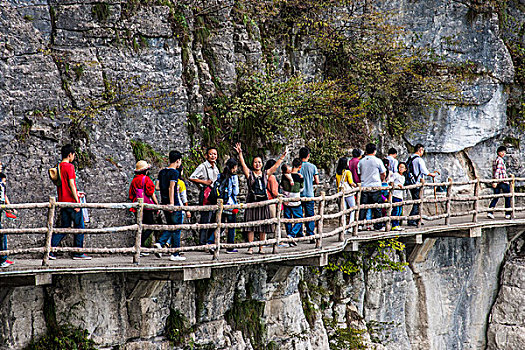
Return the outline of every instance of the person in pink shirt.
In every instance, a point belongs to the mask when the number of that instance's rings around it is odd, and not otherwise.
[[[352,158],[349,160],[348,165],[348,169],[351,171],[353,180],[356,184],[361,182],[358,172],[357,167],[358,169],[358,164],[360,160],[361,156],[361,151],[358,149],[353,149],[352,154]]]

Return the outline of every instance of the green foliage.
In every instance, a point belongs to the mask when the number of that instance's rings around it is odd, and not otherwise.
[[[361,330],[349,327],[345,328],[337,328],[333,335],[329,336],[331,350],[343,350],[341,349],[350,350],[367,349],[367,347],[364,343],[363,336],[362,336],[365,330]]]
[[[66,349],[85,350],[96,350],[95,343],[88,338],[89,334],[88,331],[68,325],[62,325],[54,332],[49,332],[36,342],[33,341],[24,349],[29,350],[62,350]]]
[[[31,129],[33,125],[33,121],[27,117],[23,117],[25,118],[20,122],[20,130],[19,130],[17,135],[17,139],[22,142],[26,141],[30,134]]]
[[[246,145],[248,154],[276,153],[291,139],[300,140],[314,149],[312,160],[325,169],[329,169],[334,159],[344,154],[346,149],[369,141],[370,125],[383,125],[392,136],[400,136],[414,125],[410,114],[418,107],[427,112],[443,101],[449,101],[457,96],[453,81],[459,68],[452,69],[430,49],[413,47],[409,44],[408,35],[402,28],[390,24],[388,15],[360,8],[348,0],[280,0],[269,2],[256,2],[245,0],[237,0],[232,10],[233,21],[248,27],[253,34],[259,33],[264,53],[265,73],[245,67],[238,72],[237,88],[232,94],[220,92],[207,106],[205,115],[188,123],[190,135],[197,132],[203,145],[216,145],[220,154],[228,153],[232,143],[239,141]],[[285,47],[287,53],[297,49],[299,44],[323,57],[325,62],[317,76],[305,78],[295,73],[288,64],[281,66],[278,47]],[[203,19],[196,20],[198,27],[205,27]],[[207,40],[205,35],[199,40]]]
[[[54,300],[49,294],[47,288],[44,288],[43,316],[47,327],[47,333],[40,339],[38,341],[32,340],[25,350],[62,350],[66,349],[83,350],[96,350],[95,343],[89,339],[89,335],[88,331],[66,324],[58,324],[56,316],[56,308]]]
[[[316,311],[314,303],[312,303],[311,298],[309,294],[309,289],[305,280],[301,280],[298,286],[299,292],[300,293],[303,312],[307,321],[311,328],[312,328],[316,320]]]
[[[232,328],[237,331],[241,331],[243,335],[249,338],[254,349],[257,350],[266,350],[268,345],[264,343],[265,325],[262,319],[264,310],[264,302],[257,301],[252,299],[244,300],[240,299],[237,293],[234,296],[234,301],[231,309],[228,310],[225,314],[225,319]]]
[[[403,271],[408,264],[405,262],[399,262],[392,259],[390,255],[404,251],[405,245],[396,239],[386,239],[367,243],[361,246],[359,252],[353,253],[342,253],[343,260],[336,257],[330,258],[329,263],[323,269],[334,272],[339,271],[346,275],[350,276],[362,270],[369,271],[383,271],[387,270],[396,271]]]
[[[143,160],[147,161],[160,167],[166,164],[167,159],[164,155],[158,152],[150,145],[144,142],[136,140],[130,140],[131,148],[132,146],[132,151],[136,161]]]
[[[170,313],[166,321],[165,330],[166,338],[174,345],[179,346],[185,344],[192,330],[188,320],[180,311],[170,308]]]
[[[29,22],[32,22],[34,19],[34,17],[30,15],[24,15],[23,19],[24,17],[24,21],[25,20]]]
[[[94,4],[93,5],[91,10],[92,12],[93,18],[100,22],[106,21],[109,18],[110,14],[110,6],[108,3],[102,2],[98,2]]]

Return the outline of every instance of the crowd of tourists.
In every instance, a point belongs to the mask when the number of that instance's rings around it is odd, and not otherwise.
[[[262,221],[264,223],[245,228],[245,239],[252,243],[256,237],[263,242],[267,235],[276,233],[276,225],[269,222],[283,210],[284,218],[306,218],[315,216],[314,201],[296,200],[301,197],[314,197],[314,187],[320,183],[318,169],[310,160],[311,153],[307,147],[300,148],[297,158],[293,158],[289,164],[284,163],[286,151],[277,160],[271,159],[264,163],[262,155],[253,157],[251,166],[247,165],[241,144],[237,143],[233,149],[238,156],[227,159],[221,172],[217,164],[219,154],[216,148],[211,147],[206,150],[205,157],[206,161],[197,167],[188,180],[199,188],[199,205],[216,204],[218,199],[222,199],[225,206],[239,204],[239,172],[246,178],[247,188],[246,203],[252,203],[276,199],[280,194],[287,199],[282,207],[274,204],[247,208],[244,212],[244,222]],[[353,149],[351,158],[343,157],[338,160],[335,175],[336,190],[345,192],[344,202],[347,208],[354,207],[356,203],[356,195],[350,190],[359,183],[363,189],[360,199],[360,204],[379,204],[388,200],[388,192],[380,188],[393,185],[392,202],[401,205],[394,206],[391,213],[379,208],[363,209],[358,212],[359,223],[387,215],[402,216],[404,199],[406,194],[405,186],[419,183],[425,177],[435,177],[440,173],[429,171],[423,158],[424,146],[418,143],[406,162],[397,161],[398,151],[394,148],[389,149],[387,158],[377,158],[376,144],[368,143],[363,154],[360,149]],[[160,171],[155,182],[150,177],[151,165],[143,160],[137,162],[134,171],[134,176],[128,191],[129,201],[136,202],[140,197],[147,204],[178,206],[188,206],[187,189],[183,173],[183,154],[172,150],[169,154],[169,165]],[[75,169],[72,163],[75,158],[75,148],[69,144],[62,147],[61,154],[62,161],[50,173],[54,170],[59,202],[80,203],[84,194],[77,190]],[[60,226],[64,228],[73,227],[82,229],[85,225],[83,211],[79,208],[60,208]],[[303,223],[285,223],[286,237],[293,238],[315,235],[315,224],[314,220]],[[153,244],[157,248],[181,246],[181,230],[164,230]],[[493,164],[493,179],[508,178],[505,162],[506,147],[500,146]],[[184,224],[184,218],[191,218],[191,212],[163,210],[166,224],[171,225]],[[0,204],[11,204],[7,195],[7,177],[2,171],[0,162]],[[198,235],[200,245],[215,244],[214,229],[201,229]],[[235,223],[240,216],[238,209],[225,209],[222,214],[222,222]],[[216,223],[216,211],[200,212],[199,224]],[[145,208],[143,212],[143,223],[148,225],[155,224],[155,210]],[[495,194],[510,192],[510,185],[506,182],[493,183]],[[384,230],[384,222],[371,225],[359,225],[358,230]],[[51,247],[57,247],[66,235],[53,233]],[[83,248],[84,234],[74,234],[74,247]],[[236,233],[235,228],[227,228],[227,243],[235,243]],[[6,256],[0,256],[0,267],[8,267],[15,263]],[[420,204],[412,204],[409,216],[415,217],[419,216]],[[141,243],[144,247],[152,236],[152,231],[147,230],[142,235]],[[420,199],[420,188],[409,189],[411,199]],[[74,253],[73,260],[90,260],[91,256],[81,253]],[[7,235],[0,235],[0,250],[7,250]],[[168,258],[172,261],[184,261],[183,253],[174,253]],[[392,220],[392,230],[403,230],[400,220]],[[16,217],[16,210],[4,210],[7,217]],[[407,226],[419,226],[418,219],[407,221]],[[505,207],[510,209],[510,197],[505,197]],[[490,202],[490,209],[496,206],[498,197]],[[227,248],[226,253],[236,253],[237,249]],[[264,255],[264,247],[260,245],[257,252]],[[349,218],[350,222],[356,219],[353,211]],[[49,259],[56,259],[55,253],[49,253]],[[294,240],[285,246],[297,246]],[[249,248],[246,253],[253,254],[253,248]],[[275,174],[280,168],[280,180]],[[494,218],[493,213],[489,212],[487,217]],[[510,218],[510,212],[506,212],[506,218]],[[156,253],[160,259],[162,254]]]

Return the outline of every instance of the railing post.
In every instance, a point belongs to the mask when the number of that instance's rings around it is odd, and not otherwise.
[[[358,235],[359,223],[359,216],[361,200],[362,188],[361,183],[359,183],[358,186],[358,192],[356,193],[356,197],[355,201],[356,205],[355,213],[354,215],[355,225],[353,229],[353,236],[357,236]]]
[[[216,220],[217,226],[215,230],[215,243],[216,247],[213,253],[213,260],[218,260],[219,258],[220,245],[221,231],[221,227],[223,208],[224,204],[222,199],[218,199],[218,208],[216,216]]]
[[[276,242],[273,247],[273,254],[276,254],[279,246],[281,242],[281,235],[282,233],[281,228],[281,224],[283,199],[283,195],[279,193],[278,197],[278,201],[276,211],[276,216],[277,220],[275,232],[276,238]]]
[[[475,183],[474,192],[474,211],[473,215],[472,222],[476,223],[478,221],[479,201],[480,182],[480,180],[481,179],[477,178],[477,182]]]
[[[510,188],[511,192],[511,210],[512,208],[511,217],[513,219],[515,219],[515,176],[513,175],[511,175],[512,181],[511,179],[511,184]]]
[[[340,225],[343,229],[342,230],[339,234],[339,238],[338,238],[340,242],[344,241],[345,232],[346,228],[346,215],[341,215],[340,218]],[[344,190],[341,193],[340,191],[341,196],[340,199],[339,208],[340,212],[344,212],[345,206]]]
[[[421,186],[419,190],[419,218],[417,227],[420,228],[422,224],[423,202],[424,189],[425,185],[425,180],[423,179],[421,179]]]
[[[388,220],[386,223],[386,229],[385,227],[386,232],[387,232],[391,231],[392,225],[392,218],[393,200],[393,196],[394,184],[392,183],[389,189],[388,202],[389,205],[387,209],[387,214]]]
[[[135,239],[135,243],[134,245],[135,251],[133,259],[133,263],[135,264],[139,264],[140,259],[140,255],[142,235],[143,227],[142,228],[143,222],[143,215],[144,205],[143,198],[138,198],[137,201],[138,205],[137,212],[137,216],[136,220],[137,224],[137,229]]]
[[[51,244],[53,232],[56,206],[56,200],[54,196],[50,196],[49,199],[48,220],[47,221],[47,229],[44,253],[42,264],[44,266],[49,266],[49,255],[51,251]]]
[[[452,178],[448,178],[449,185],[448,183],[446,195],[447,196],[446,205],[446,212],[447,216],[445,218],[445,225],[449,225],[450,224],[451,212],[451,206],[452,188],[453,182]]]
[[[321,194],[322,199],[320,203],[319,210],[320,219],[318,220],[317,225],[317,233],[319,237],[316,241],[316,248],[321,248],[322,246],[323,237],[324,223],[325,198],[326,194],[325,191],[322,191]],[[343,231],[343,236],[344,234],[344,229]]]

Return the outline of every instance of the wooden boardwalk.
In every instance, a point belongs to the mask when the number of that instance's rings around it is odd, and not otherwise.
[[[311,200],[317,202],[316,225],[318,232],[315,236],[297,240],[297,247],[288,247],[290,239],[280,238],[281,234],[262,242],[234,244],[239,252],[231,254],[225,254],[226,245],[219,240],[225,225],[220,223],[207,224],[216,231],[216,244],[208,247],[218,247],[220,253],[210,254],[204,246],[163,249],[163,258],[159,259],[152,252],[160,250],[140,248],[140,233],[148,226],[142,225],[140,214],[136,225],[106,229],[82,230],[88,234],[132,230],[136,230],[139,244],[132,247],[106,249],[85,247],[82,251],[93,255],[92,261],[73,260],[61,252],[80,252],[75,248],[50,248],[50,237],[54,231],[77,233],[76,229],[57,229],[53,227],[54,207],[67,207],[75,204],[55,203],[52,199],[49,205],[40,203],[37,207],[46,208],[50,211],[48,226],[38,231],[46,235],[46,246],[7,251],[16,263],[8,268],[0,269],[0,286],[41,285],[52,283],[52,276],[65,274],[120,273],[137,273],[144,278],[189,280],[210,278],[212,269],[232,267],[251,264],[276,263],[282,265],[322,266],[327,264],[329,255],[345,251],[358,251],[360,244],[377,240],[393,238],[406,239],[417,246],[423,244],[425,238],[448,237],[481,237],[484,228],[516,226],[525,226],[525,208],[517,205],[522,195],[517,193],[479,196],[479,182],[472,181],[467,183],[455,184],[451,182],[445,183],[448,187],[447,194],[440,197],[428,195],[417,201],[404,201],[405,212],[414,203],[421,203],[427,212],[435,215],[402,216],[406,219],[422,218],[423,225],[416,227],[405,226],[405,231],[391,231],[391,220],[397,218],[388,216],[374,221],[384,222],[387,228],[382,231],[357,231],[357,222],[346,223],[349,212],[361,208],[385,208],[389,212],[394,205],[391,199],[385,204],[361,205],[346,209],[341,205],[335,213],[324,213],[325,202],[333,201],[344,202],[341,193],[330,196],[322,195]],[[487,200],[495,197],[512,196],[512,219],[505,219],[501,204],[496,210],[494,219],[486,218]],[[134,206],[140,211],[147,205],[141,204],[94,204],[81,205],[93,208],[127,209]],[[280,215],[272,221],[280,232],[284,223],[300,221],[305,219],[285,219]],[[183,252],[186,261],[169,261],[169,252]],[[36,229],[2,229],[0,233],[15,234],[34,231]],[[42,260],[41,256],[50,251],[57,252],[58,260]],[[197,229],[203,226],[198,224],[187,224],[175,227],[186,229]],[[452,194],[453,185],[463,186],[462,194]],[[16,258],[17,253],[26,254],[31,253],[35,258]],[[32,204],[17,204],[10,207],[21,208],[31,208]],[[157,225],[148,228],[162,229],[172,228],[176,226]],[[443,184],[420,184],[422,195],[426,186],[438,186]],[[258,245],[264,245],[265,254],[257,254]],[[192,207],[192,211],[210,210],[209,207]],[[246,254],[248,245],[254,247],[254,255]],[[225,207],[220,203],[212,208],[221,212]],[[150,252],[149,256],[137,258],[141,252]],[[281,203],[286,200],[280,199],[265,203]],[[465,186],[473,187],[471,192],[464,190]],[[246,223],[231,224],[241,228]],[[365,191],[359,187],[354,192]],[[238,205],[243,209],[247,205]]]

